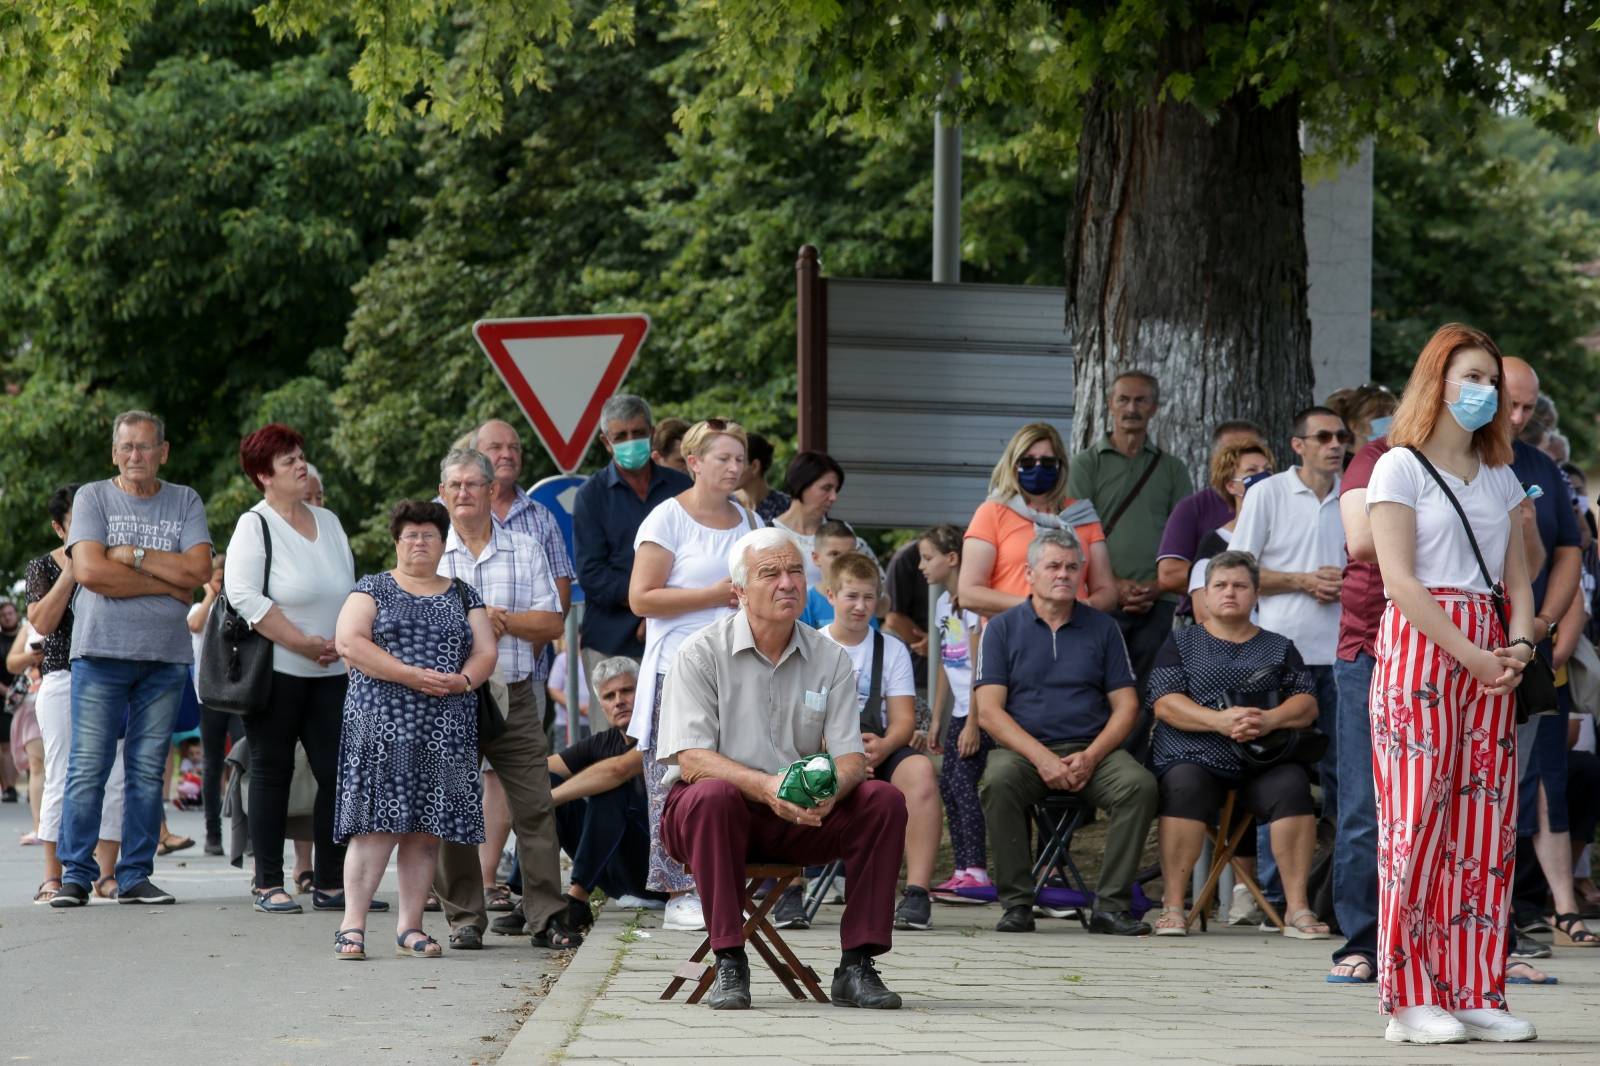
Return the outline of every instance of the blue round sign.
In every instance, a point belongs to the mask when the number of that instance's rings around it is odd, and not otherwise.
[[[578,488],[588,479],[583,476],[568,475],[548,477],[535,484],[529,491],[529,497],[548,508],[553,514],[564,538],[570,557],[576,558],[572,515],[574,499]],[[571,589],[571,599],[573,603],[583,602],[583,592],[578,582],[574,579]]]

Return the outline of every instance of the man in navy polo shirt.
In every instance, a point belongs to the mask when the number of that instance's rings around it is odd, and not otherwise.
[[[1074,599],[1084,554],[1071,530],[1046,529],[1037,535],[1028,550],[1029,600],[994,617],[985,630],[975,688],[980,727],[1000,746],[990,753],[979,791],[993,856],[992,875],[1005,912],[996,929],[1003,932],[1033,931],[1034,886],[1030,872],[1029,810],[1052,790],[1078,792],[1108,814],[1105,851],[1090,931],[1118,935],[1148,935],[1151,928],[1131,915],[1131,886],[1159,799],[1156,779],[1121,746],[1138,723],[1139,705],[1131,663],[1118,626],[1112,617]]]

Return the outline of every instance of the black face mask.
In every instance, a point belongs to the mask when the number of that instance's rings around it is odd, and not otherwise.
[[[1354,457],[1352,453],[1346,452],[1343,457],[1341,469],[1346,471]]]

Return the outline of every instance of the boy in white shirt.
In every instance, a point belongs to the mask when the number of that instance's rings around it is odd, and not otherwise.
[[[908,648],[897,637],[871,629],[881,598],[881,576],[875,561],[863,554],[851,552],[834,559],[824,580],[825,595],[834,612],[833,621],[821,632],[846,650],[857,670],[858,707],[863,713],[863,735],[870,775],[893,784],[905,795],[908,812],[906,847],[907,883],[895,915],[895,929],[931,929],[931,903],[928,891],[942,829],[942,807],[932,760],[908,746],[915,728],[915,679]],[[881,638],[882,648],[875,713],[867,708],[873,694],[875,644]]]

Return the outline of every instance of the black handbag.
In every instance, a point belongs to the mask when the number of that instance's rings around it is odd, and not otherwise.
[[[1323,758],[1329,746],[1329,738],[1316,727],[1279,729],[1246,742],[1234,742],[1245,770],[1260,771],[1288,762],[1315,764]],[[1282,702],[1280,689],[1253,689],[1246,691],[1229,691],[1226,702],[1229,706],[1252,707],[1271,709]],[[1250,679],[1258,680],[1258,674]]]
[[[1520,725],[1526,723],[1531,717],[1555,712],[1559,705],[1554,670],[1535,646],[1533,657],[1524,668],[1519,685],[1515,688],[1516,722]],[[1460,519],[1484,581],[1488,587],[1506,639],[1510,639],[1509,621],[1504,586],[1492,579],[1464,509],[1428,458],[1416,446],[1407,447],[1434,480]]]
[[[224,591],[214,603],[202,635],[200,660],[197,673],[199,699],[204,708],[242,715],[259,712],[268,705],[272,679],[273,645],[269,639],[254,630],[230,603]],[[272,540],[265,516],[257,512],[262,528],[265,556],[261,594],[267,597],[272,555]]]
[[[480,749],[504,736],[509,729],[503,712],[493,697],[488,680],[484,679],[476,689],[478,745]],[[452,582],[463,609],[464,618],[469,608],[464,581],[453,577]]]

